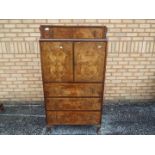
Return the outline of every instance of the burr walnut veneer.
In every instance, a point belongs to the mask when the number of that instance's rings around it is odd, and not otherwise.
[[[48,126],[55,125],[101,125],[102,107],[103,102],[104,82],[105,77],[106,57],[106,53],[107,45],[106,34],[107,30],[106,27],[96,26],[91,27],[89,26],[59,26],[42,25],[40,28],[41,35],[40,42],[41,55],[42,73],[43,84],[45,103],[46,117],[46,121]]]

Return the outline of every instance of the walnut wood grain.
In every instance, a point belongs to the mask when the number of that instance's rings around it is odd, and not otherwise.
[[[40,40],[41,58],[42,70],[42,74],[44,93],[45,104],[46,120],[48,126],[57,125],[97,125],[101,124],[103,97],[104,86],[106,57],[107,47],[107,40],[106,36],[107,28],[104,26],[65,26],[45,25],[41,25],[40,28],[41,35]]]
[[[103,38],[103,33],[104,35],[103,30],[104,29],[98,28],[90,28],[92,29],[88,28],[74,28],[73,38],[86,38],[84,39],[91,38],[97,38],[95,39],[99,38]]]
[[[47,124],[50,125],[58,125],[62,124],[67,125],[95,125],[100,123],[100,118],[101,114],[100,111],[84,111],[86,112],[80,111],[47,111]]]
[[[41,34],[41,38],[44,39],[56,38],[59,39],[68,39],[66,38],[75,39],[83,38],[87,39],[88,38],[90,39],[97,38],[95,39],[104,38],[107,36],[105,35],[107,30],[105,26],[74,26],[56,26],[42,25],[40,28]]]
[[[46,82],[55,81],[64,81],[62,82],[69,81],[73,81],[73,53],[72,49],[73,47],[72,43],[68,42],[41,42],[41,54],[42,64],[43,76],[43,80]]]
[[[105,52],[105,47],[106,47],[104,42],[76,42],[78,43],[74,43],[74,50],[75,70],[74,68],[75,74],[74,72],[75,77],[75,81],[84,81],[89,82],[89,81],[93,82],[94,81],[101,82],[103,81],[104,71]]]
[[[86,39],[80,39],[82,38],[78,39],[69,39],[71,38],[67,39],[69,38],[65,39],[57,39],[53,38],[55,39],[51,38],[53,39],[41,39],[38,41],[43,42],[45,41],[50,42],[106,42],[109,40],[107,39],[88,39],[90,38]]]
[[[88,98],[47,98],[45,99],[46,105],[46,109],[49,110],[101,110],[102,99],[100,98],[90,98],[92,99]]]
[[[60,38],[58,39],[63,38],[67,38],[65,39],[69,38],[73,38],[73,28],[69,28],[65,27],[67,28],[63,27],[54,27],[53,29],[52,27],[53,33],[52,39],[53,38]]]
[[[79,84],[73,83],[45,83],[44,85],[44,89],[45,97],[54,97],[54,96],[58,97],[62,96],[67,97],[73,96],[71,97],[91,97],[89,96],[94,97],[101,97],[102,95],[102,84],[96,84],[90,83],[92,84],[84,83],[77,83]]]

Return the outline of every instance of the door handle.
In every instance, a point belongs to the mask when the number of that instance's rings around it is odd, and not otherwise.
[[[102,45],[98,45],[97,48],[100,48],[98,49],[102,48]]]

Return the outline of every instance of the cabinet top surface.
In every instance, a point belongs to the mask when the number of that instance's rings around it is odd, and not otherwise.
[[[84,25],[54,25],[46,24],[44,25],[40,25],[40,29],[42,27],[51,27],[55,28],[53,27],[58,28],[56,27],[61,28],[73,28],[71,27],[76,28],[106,28],[106,26],[92,25],[94,26]]]
[[[107,39],[46,39],[40,38],[40,40],[38,41],[42,42],[46,41],[47,42],[51,42],[49,41],[54,42],[106,42],[109,40]]]

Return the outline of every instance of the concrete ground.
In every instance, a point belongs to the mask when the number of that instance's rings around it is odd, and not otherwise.
[[[46,130],[45,122],[45,118],[43,105],[39,105],[9,104],[5,104],[5,112],[0,112],[0,135],[96,135],[96,126],[56,126],[50,129],[51,130]],[[139,104],[127,104],[122,105],[118,104],[108,104],[103,106],[103,112],[102,125],[99,134],[102,135],[155,135],[155,103]]]

